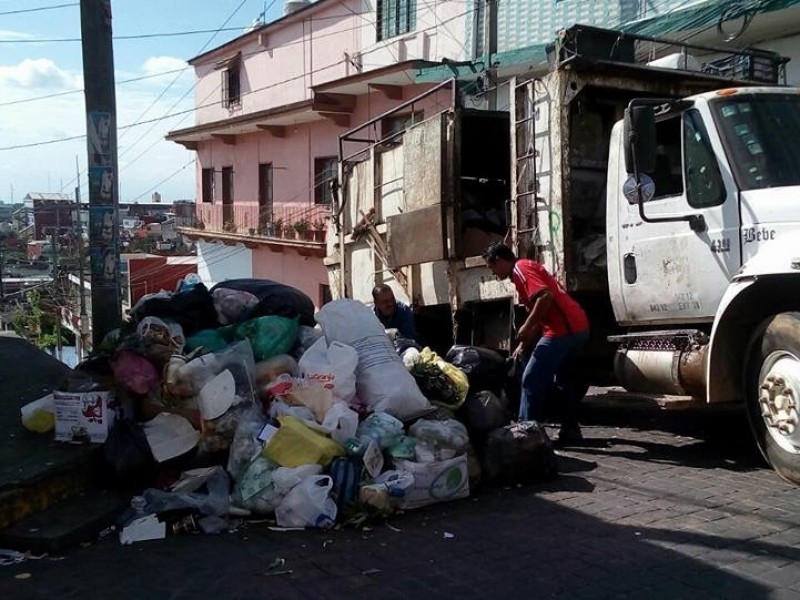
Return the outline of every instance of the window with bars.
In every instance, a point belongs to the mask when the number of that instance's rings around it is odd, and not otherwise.
[[[316,204],[332,204],[333,194],[331,187],[331,183],[336,179],[337,173],[337,157],[317,157],[314,162],[314,199]]]
[[[400,35],[414,30],[416,26],[416,0],[377,0],[377,40],[379,41]]]
[[[240,63],[237,60],[221,72],[222,80],[222,103],[225,108],[232,108],[241,105]]]

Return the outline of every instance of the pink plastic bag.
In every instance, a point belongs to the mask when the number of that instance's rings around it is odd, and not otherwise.
[[[147,393],[159,383],[159,374],[155,366],[147,359],[129,350],[120,350],[111,361],[115,379],[127,389],[136,394],[143,395]]]

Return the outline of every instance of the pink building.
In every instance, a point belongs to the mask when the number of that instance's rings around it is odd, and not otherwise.
[[[320,307],[329,294],[327,273],[323,261],[326,251],[324,232],[337,198],[338,136],[397,107],[431,86],[416,84],[415,75],[419,69],[440,63],[444,58],[455,61],[465,59],[464,32],[470,12],[462,2],[423,3],[416,0],[320,0],[313,4],[287,1],[287,15],[191,60],[196,72],[196,125],[171,132],[167,138],[197,152],[197,223],[179,231],[198,242],[198,273],[208,286],[230,278],[249,277],[272,279],[300,288]],[[450,103],[445,90],[376,123],[373,136],[386,137],[411,121],[436,113]]]

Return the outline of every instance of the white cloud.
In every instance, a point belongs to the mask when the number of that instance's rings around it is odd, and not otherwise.
[[[126,201],[135,198],[191,160],[193,154],[176,144],[163,140],[168,131],[192,123],[195,115],[189,113],[119,132],[119,153],[121,200]],[[75,155],[79,158],[81,172],[86,168],[86,143],[84,138],[55,144],[0,152],[0,191],[0,199],[8,199],[10,184],[15,187],[17,200],[28,191],[72,191],[75,172]],[[84,94],[76,93],[0,107],[0,147],[12,146],[85,134]],[[179,98],[193,85],[193,69],[187,69],[167,93],[159,98],[159,94],[175,77],[177,73],[129,83],[117,88],[117,121],[119,125],[132,124],[146,111],[141,120],[146,121],[192,108],[195,97],[190,93],[178,103]],[[28,60],[13,66],[0,66],[0,103],[14,100],[46,95],[68,89],[79,89],[83,87],[82,75],[58,67],[58,60]],[[186,66],[184,61],[166,56],[148,58],[136,71],[117,72],[118,80],[162,73]],[[194,197],[194,169],[188,168],[158,187],[165,199]],[[86,179],[85,174],[80,180],[85,193]]]
[[[149,57],[142,65],[142,70],[144,75],[154,75],[188,67],[188,65],[186,61],[176,57],[166,56]]]
[[[0,39],[7,40],[32,40],[36,39],[36,36],[23,32],[11,30],[0,30]]]
[[[80,76],[59,68],[51,59],[26,59],[16,65],[10,66],[0,66],[0,86],[7,86],[19,89],[29,89],[63,90],[80,88],[82,83]]]

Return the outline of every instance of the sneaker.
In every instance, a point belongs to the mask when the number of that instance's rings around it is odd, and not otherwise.
[[[559,431],[558,437],[554,443],[556,447],[580,446],[584,439],[579,426],[572,426],[570,427],[562,427]]]

